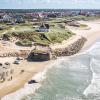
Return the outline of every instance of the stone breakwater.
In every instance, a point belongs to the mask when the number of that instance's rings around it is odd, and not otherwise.
[[[49,55],[45,54],[46,55],[38,53],[35,55],[31,55],[33,56],[32,60],[36,60],[38,58],[39,59],[40,57],[42,62],[42,59],[47,58],[44,60],[52,59],[56,59],[57,57],[64,56],[70,56],[75,54],[79,52],[83,46],[86,41],[86,38],[80,36],[76,36],[73,40],[72,38],[73,41],[70,40],[70,41],[64,44],[65,43],[60,44],[53,49],[54,48],[50,47],[49,46],[50,50],[51,51],[47,52],[48,54]],[[0,57],[25,57],[25,58],[29,56],[31,52],[31,50],[22,50],[18,51],[8,52],[0,53]]]
[[[55,57],[66,56],[70,56],[75,54],[79,52],[83,46],[86,41],[87,41],[86,38],[82,37],[80,37],[80,38],[76,40],[76,41],[64,48],[59,48],[52,51],[52,56]]]
[[[19,50],[21,51],[16,51],[10,52],[0,53],[0,57],[27,57],[29,55],[30,51],[28,50]]]

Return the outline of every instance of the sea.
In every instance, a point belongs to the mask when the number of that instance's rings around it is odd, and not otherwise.
[[[35,80],[40,81],[40,83],[34,84],[30,84],[26,83],[24,87],[25,88],[23,88],[19,90],[14,93],[8,95],[1,99],[2,100],[100,100],[100,42],[98,39],[89,49],[72,56],[68,57],[63,57],[56,59],[58,60],[53,61],[53,63],[49,65],[48,66],[44,71],[39,73],[34,77],[31,79],[37,79]]]

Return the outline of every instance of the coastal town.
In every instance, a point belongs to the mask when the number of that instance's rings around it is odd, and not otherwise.
[[[42,70],[44,68],[43,66],[48,64],[49,61],[55,60],[59,57],[64,56],[70,56],[75,54],[79,52],[87,41],[87,37],[83,35],[77,35],[77,30],[81,30],[79,31],[86,30],[91,30],[91,28],[88,24],[82,23],[80,22],[82,21],[86,22],[88,21],[99,20],[100,18],[100,10],[8,10],[4,9],[6,10],[0,10],[0,91],[2,91],[2,93],[0,93],[0,97],[2,97],[14,91],[13,88],[16,90],[20,88],[23,85],[27,82],[32,83],[37,82],[34,80],[30,80],[30,79],[34,74],[32,73],[38,72],[39,68],[39,67],[36,66],[40,66]],[[12,86],[12,89],[8,89],[15,81],[21,83],[22,81],[21,77],[25,77],[23,78],[24,82],[20,85],[18,85]],[[5,91],[7,92],[3,92],[3,88]],[[33,68],[36,67],[38,68]],[[7,86],[4,85],[6,84]]]

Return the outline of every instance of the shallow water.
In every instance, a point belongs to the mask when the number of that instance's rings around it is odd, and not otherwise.
[[[27,96],[27,94],[21,96],[22,99],[17,99],[16,97],[16,100],[100,100],[100,42],[96,42],[91,48],[83,53],[71,57],[67,57],[59,58],[60,59],[56,60],[56,63],[51,65],[52,66],[48,71],[47,70],[45,74],[45,78],[41,83],[41,84],[40,88],[35,91],[35,94],[31,92],[27,90],[27,92],[29,92]],[[11,97],[9,96],[5,98],[7,99],[2,99],[5,100],[14,100],[9,98]],[[32,86],[31,89],[33,88]]]

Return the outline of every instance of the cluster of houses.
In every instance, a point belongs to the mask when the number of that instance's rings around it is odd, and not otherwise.
[[[49,11],[46,11],[34,12],[24,14],[28,16],[26,17],[30,17],[30,16],[34,18],[37,18],[39,16],[43,18],[45,21],[45,19],[54,18],[59,18],[69,16],[76,16],[80,15],[87,16],[93,16],[100,15],[100,11],[98,11],[92,10],[94,11],[90,10],[49,10],[51,11],[47,10]]]
[[[43,18],[41,19],[46,21],[51,19],[49,18],[60,18],[68,16],[76,16],[80,15],[87,16],[100,16],[100,11],[98,11],[92,10],[94,11],[90,10],[51,10],[45,11],[41,10],[39,11],[34,11],[36,12],[32,11],[28,12],[28,11],[17,13],[19,12],[15,12],[9,11],[9,13],[7,12],[8,13],[2,12],[0,12],[0,22],[14,22],[19,23],[27,21],[25,20],[32,21],[33,21],[33,22],[38,20],[39,18]]]
[[[18,23],[24,23],[25,21],[22,16],[14,16],[11,14],[3,13],[1,14],[0,15],[0,22],[13,23],[11,24]]]

